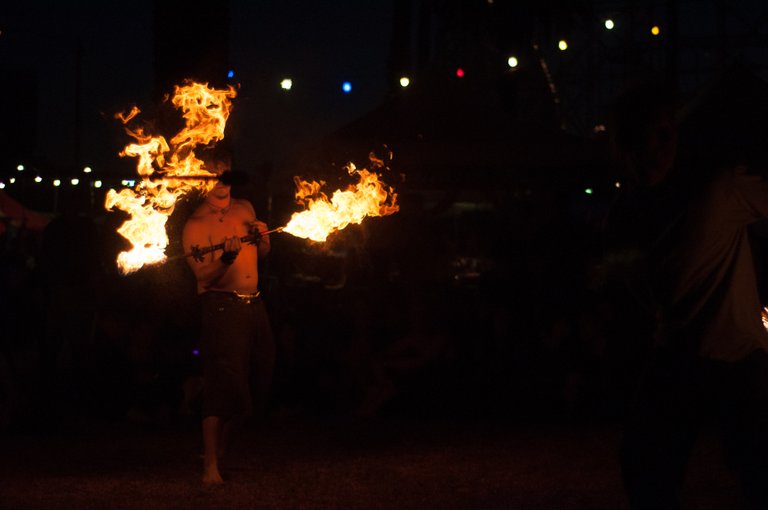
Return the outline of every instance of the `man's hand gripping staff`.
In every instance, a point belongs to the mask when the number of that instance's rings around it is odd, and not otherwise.
[[[199,262],[203,262],[205,255],[219,250],[223,250],[227,253],[234,253],[235,257],[231,257],[233,262],[236,255],[237,251],[226,252],[225,248],[229,248],[226,241],[224,242],[213,245],[202,247],[198,245],[192,245],[190,252],[174,257],[169,258],[169,260],[175,260],[190,257]],[[270,234],[275,233],[282,232],[284,227],[279,227],[275,229],[264,231],[260,231],[256,230],[238,239],[240,243],[247,243],[254,244],[258,243],[261,238]]]

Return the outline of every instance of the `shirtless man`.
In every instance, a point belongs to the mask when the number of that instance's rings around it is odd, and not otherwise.
[[[267,314],[258,290],[258,261],[270,251],[269,236],[262,236],[255,244],[242,244],[240,238],[254,231],[265,232],[267,228],[265,223],[257,220],[253,206],[246,200],[231,198],[229,186],[219,182],[185,224],[182,243],[187,253],[196,245],[201,248],[224,242],[224,250],[206,254],[202,261],[187,259],[197,280],[197,291],[201,301],[201,346],[204,385],[203,394],[202,421],[204,452],[204,472],[202,480],[207,484],[219,484],[223,482],[218,463],[232,420],[254,414],[251,387],[253,380],[259,403],[263,404],[269,389],[274,365],[275,347]]]

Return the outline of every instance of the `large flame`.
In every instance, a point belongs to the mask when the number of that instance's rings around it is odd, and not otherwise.
[[[204,147],[223,139],[226,122],[231,110],[231,99],[237,95],[234,89],[218,90],[209,88],[207,84],[191,82],[175,88],[172,104],[182,111],[186,126],[170,140],[170,145],[163,136],[150,136],[141,129],[125,129],[136,141],[126,147],[119,155],[137,157],[137,172],[143,179],[134,189],[126,188],[118,192],[110,189],[107,194],[105,206],[109,211],[115,207],[128,213],[130,217],[118,230],[134,247],[129,251],[120,253],[117,261],[120,271],[124,274],[136,271],[144,265],[166,261],[165,249],[169,243],[165,228],[168,218],[173,212],[177,198],[195,189],[205,193],[215,187],[215,180],[197,179],[178,179],[187,176],[214,176],[195,155],[195,148]],[[139,110],[135,106],[129,113],[117,115],[125,124],[138,114]]]
[[[342,229],[351,224],[359,224],[366,216],[383,216],[391,214],[399,210],[396,200],[397,196],[393,189],[382,182],[376,172],[365,169],[357,170],[351,162],[348,167],[349,174],[359,176],[359,182],[345,190],[336,190],[330,200],[321,191],[323,182],[305,181],[295,177],[297,191],[296,195],[297,201],[306,205],[306,210],[293,214],[290,220],[283,230],[295,236],[322,242],[332,233]],[[373,168],[381,165],[381,161],[371,157]]]

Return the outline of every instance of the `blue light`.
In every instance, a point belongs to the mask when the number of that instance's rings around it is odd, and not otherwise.
[[[346,81],[342,83],[342,89],[345,93],[349,93],[352,89],[352,86],[350,82]]]
[[[233,78],[234,76],[234,72],[233,70],[229,70],[227,74],[228,79],[229,78]]]
[[[198,349],[193,349],[192,353],[194,356],[198,356],[200,353]]]

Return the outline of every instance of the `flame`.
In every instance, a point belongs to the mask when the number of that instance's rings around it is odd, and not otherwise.
[[[184,85],[175,87],[172,104],[181,111],[186,125],[167,143],[165,136],[151,136],[142,129],[125,129],[136,142],[126,146],[119,156],[137,157],[137,171],[143,180],[133,189],[127,188],[118,192],[112,189],[108,191],[105,206],[109,211],[116,207],[131,216],[118,230],[134,247],[129,251],[120,253],[116,262],[123,275],[133,272],[146,265],[166,261],[165,250],[169,243],[165,225],[179,197],[195,189],[205,193],[215,187],[215,180],[194,179],[182,180],[177,178],[191,175],[206,176],[216,176],[213,172],[205,169],[203,161],[197,158],[194,151],[198,146],[205,147],[221,140],[236,92],[233,87],[223,90],[210,89],[207,84],[189,82]],[[124,124],[140,113],[134,106],[128,114],[117,114]],[[164,175],[175,179],[163,179]]]
[[[127,124],[131,120],[140,113],[139,107],[133,106],[130,111],[126,113],[120,112],[115,114],[115,118],[117,118],[121,120],[123,124]]]
[[[351,224],[360,224],[366,216],[384,216],[399,211],[399,206],[396,202],[397,195],[392,188],[380,181],[378,173],[364,169],[357,170],[351,162],[347,168],[350,174],[359,176],[359,182],[345,190],[336,190],[330,200],[321,190],[325,182],[305,181],[295,177],[297,187],[296,200],[306,206],[306,210],[293,214],[290,220],[283,230],[295,236],[322,242],[332,233],[342,229]],[[372,158],[373,167],[381,166],[381,160]]]

